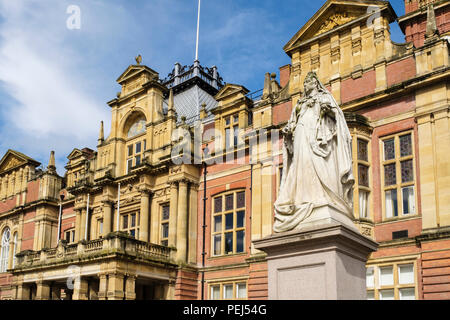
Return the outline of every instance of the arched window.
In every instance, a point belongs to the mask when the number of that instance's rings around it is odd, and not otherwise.
[[[146,120],[143,118],[139,118],[139,119],[135,121],[128,131],[127,136],[127,138],[131,138],[136,136],[145,132],[146,128]]]
[[[1,242],[0,263],[0,272],[6,272],[6,271],[8,267],[9,256],[10,236],[11,238],[10,229],[6,228],[3,233],[2,235]]]

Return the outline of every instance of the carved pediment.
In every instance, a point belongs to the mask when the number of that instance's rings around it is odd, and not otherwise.
[[[321,35],[345,25],[349,25],[358,21],[368,22],[368,19],[375,14],[387,14],[390,22],[394,22],[397,17],[389,2],[374,0],[355,0],[351,1],[345,0],[328,0],[316,13],[295,35],[284,47],[285,52],[289,54],[295,49],[301,46],[311,40],[320,38]]]
[[[240,85],[230,84],[226,84],[216,95],[214,98],[218,101],[224,100],[229,98],[234,95],[239,95],[240,93],[243,97],[244,96],[250,91],[244,87]]]
[[[30,164],[35,167],[40,165],[40,163],[33,159],[19,152],[12,150],[8,150],[4,156],[0,161],[0,175],[4,172],[10,171],[16,168],[17,168]]]
[[[154,79],[158,79],[159,74],[157,72],[146,66],[140,65],[130,65],[122,74],[116,81],[120,84],[122,85],[128,82],[136,81],[137,78],[143,78],[145,82]]]
[[[67,158],[70,160],[73,160],[83,156],[83,153],[78,149],[74,149],[69,155]]]

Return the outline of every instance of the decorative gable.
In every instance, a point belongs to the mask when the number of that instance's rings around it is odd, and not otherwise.
[[[290,55],[296,49],[307,43],[325,36],[328,32],[341,30],[341,27],[349,26],[354,23],[368,23],[383,11],[386,11],[390,22],[394,22],[397,17],[389,2],[374,0],[328,0],[316,13],[294,36],[284,47],[285,52]]]
[[[158,80],[159,76],[157,72],[146,66],[140,65],[130,65],[126,70],[116,81],[122,86],[122,94],[127,94],[131,92],[141,88],[146,83],[152,80]]]
[[[33,159],[19,152],[12,150],[8,150],[1,160],[0,161],[0,175],[4,173],[27,165],[28,164],[30,164],[35,167],[40,165],[40,163]]]
[[[226,84],[216,95],[214,99],[220,102],[221,101],[228,100],[237,96],[242,97],[249,93],[249,90],[244,87],[240,85],[230,84]]]

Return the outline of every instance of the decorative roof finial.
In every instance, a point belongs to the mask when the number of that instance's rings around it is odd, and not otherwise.
[[[142,56],[139,54],[135,59],[137,64],[140,65],[142,62]]]
[[[104,139],[104,125],[103,121],[101,121],[98,142],[99,145],[103,143]]]
[[[433,4],[429,4],[427,10],[427,15],[426,34],[425,36],[428,40],[428,38],[432,38],[435,36],[439,35],[439,32],[437,26],[435,14],[434,6]]]
[[[54,171],[56,170],[55,161],[55,151],[51,151],[48,165],[47,169],[50,171]]]

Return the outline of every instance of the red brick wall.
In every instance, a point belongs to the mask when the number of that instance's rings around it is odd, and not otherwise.
[[[420,47],[423,46],[425,40],[426,26],[426,22],[427,16],[426,12],[420,17],[416,19],[412,19],[405,24],[405,38],[407,42],[413,42],[416,47]],[[435,10],[436,21],[438,29],[440,34],[444,34],[450,30],[450,10],[448,6],[445,8]]]
[[[28,183],[27,190],[26,202],[29,203],[38,200],[39,192],[39,180],[35,180]]]
[[[281,87],[285,87],[288,82],[290,78],[290,76],[291,64],[280,67],[280,83]]]
[[[13,197],[13,198],[5,200],[6,201],[0,201],[0,213],[6,212],[12,209],[16,206],[17,197]]]
[[[286,123],[289,119],[291,115],[292,107],[292,101],[289,101],[282,104],[278,105],[273,108],[273,124],[276,125],[284,123]]]
[[[404,230],[408,230],[408,237],[411,238],[420,235],[422,230],[422,221],[419,217],[419,219],[410,220],[406,221],[399,221],[391,223],[376,226],[374,232],[375,230],[375,240],[378,242],[388,241],[392,240],[392,232]]]
[[[352,78],[342,81],[341,86],[341,102],[344,103],[375,93],[376,83],[376,76],[375,71],[370,71],[363,74],[362,78],[352,79]]]
[[[177,276],[175,287],[175,300],[193,300],[197,299],[197,273],[179,270]]]
[[[266,262],[262,262],[260,263],[254,263],[250,264],[249,272],[248,289],[248,300],[268,300],[268,271]]]
[[[31,219],[34,218],[36,214],[35,211],[30,211],[32,212],[27,212],[24,217],[24,223],[22,236],[21,247],[21,251],[28,250],[33,250],[33,244],[35,228],[35,224],[32,220],[32,222],[27,222]]]
[[[440,241],[436,241],[427,243],[422,243],[422,266],[423,288],[423,298],[426,300],[450,299],[450,240],[444,240]]]
[[[414,57],[409,58],[397,61],[388,65],[387,66],[387,71],[386,69],[388,87],[393,86],[391,85],[397,84],[412,78],[416,75],[416,63]]]

